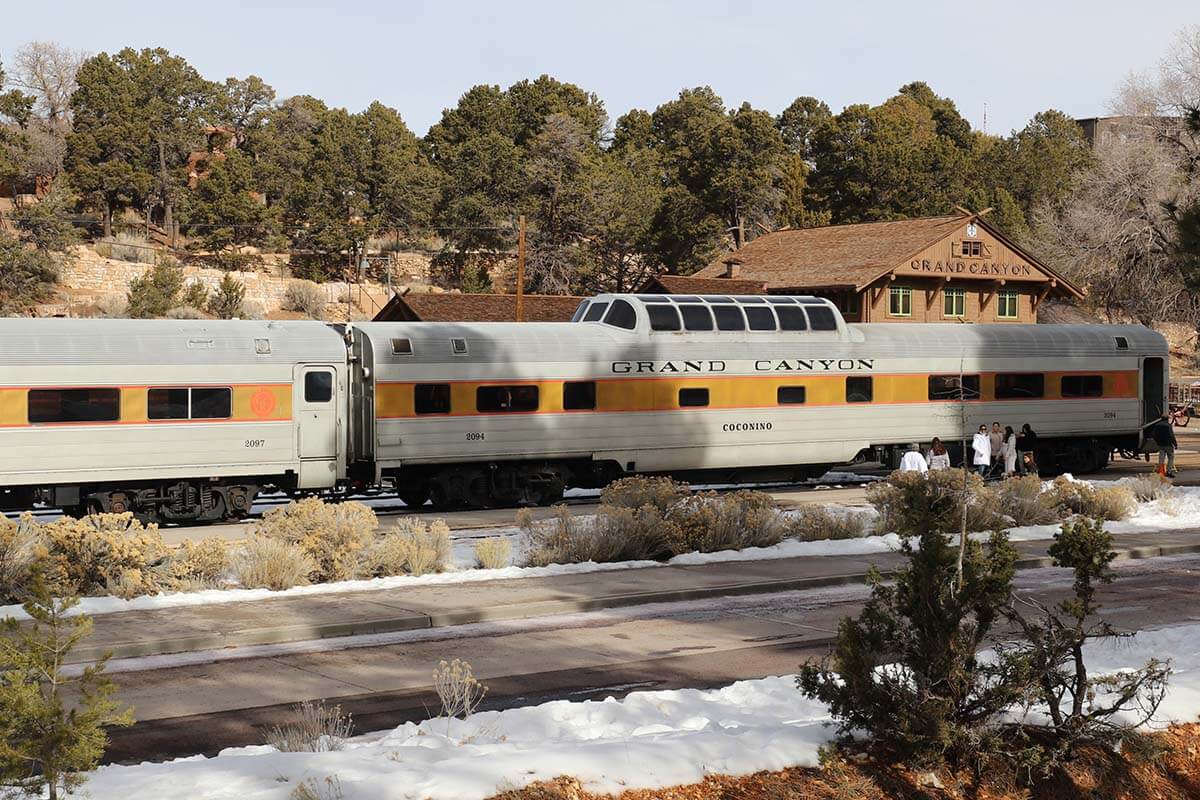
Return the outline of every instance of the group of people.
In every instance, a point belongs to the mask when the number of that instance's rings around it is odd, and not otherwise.
[[[1027,473],[1038,474],[1034,453],[1036,448],[1037,434],[1027,422],[1018,434],[1010,425],[1002,428],[999,422],[993,422],[990,433],[986,425],[980,426],[972,441],[973,458],[972,463],[979,474],[983,477],[1022,475]],[[931,469],[943,469],[951,467],[949,451],[940,439],[935,437],[929,450],[923,454],[918,444],[913,443],[901,459],[900,470],[926,472]]]

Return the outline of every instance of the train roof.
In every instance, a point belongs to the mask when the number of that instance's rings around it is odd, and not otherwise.
[[[313,361],[343,362],[347,354],[341,333],[325,323],[314,321],[179,320],[133,320],[50,318],[46,319],[0,318],[0,365],[77,364],[252,364]]]

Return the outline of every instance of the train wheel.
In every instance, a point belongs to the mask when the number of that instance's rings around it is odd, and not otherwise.
[[[463,469],[462,485],[463,491],[463,502],[466,507],[473,509],[482,509],[488,507],[491,495],[488,477],[481,469]]]
[[[426,504],[430,499],[431,493],[429,483],[422,483],[406,486],[398,490],[398,496],[410,510],[415,510],[420,508]]]

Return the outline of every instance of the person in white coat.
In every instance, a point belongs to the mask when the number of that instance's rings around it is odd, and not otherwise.
[[[987,425],[981,425],[973,438],[973,464],[981,477],[986,477],[992,463],[990,442]]]
[[[905,453],[901,460],[900,467],[900,471],[915,471],[924,474],[928,472],[928,465],[924,456],[921,454],[919,445],[914,443],[909,446],[909,451]]]
[[[1017,470],[1017,459],[1018,455],[1016,441],[1016,434],[1011,426],[1005,426],[1004,435],[1001,447],[1001,451],[1004,467],[1004,474],[1006,478],[1015,475]]]
[[[949,453],[944,445],[938,437],[934,437],[927,458],[929,469],[933,470],[938,469],[948,469],[951,465]]]

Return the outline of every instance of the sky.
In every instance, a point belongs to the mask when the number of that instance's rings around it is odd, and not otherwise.
[[[744,101],[776,114],[801,94],[822,98],[835,112],[852,103],[880,103],[906,83],[920,79],[953,100],[976,128],[1001,135],[1020,128],[1038,111],[1056,107],[1075,117],[1104,115],[1117,84],[1131,71],[1152,69],[1177,29],[1200,22],[1197,0],[1155,0],[1144,9],[1126,0],[1007,2],[996,3],[830,0],[821,2],[605,0],[601,2],[346,0],[340,3],[305,0],[208,0],[152,3],[121,0],[0,0],[0,62],[10,61],[15,50],[30,40],[47,40],[92,53],[134,47],[163,47],[183,56],[209,80],[256,74],[276,88],[279,98],[307,93],[355,112],[377,99],[396,109],[419,136],[471,86],[482,83],[505,86],[546,73],[598,94],[613,120],[631,108],[652,109],[689,87],[711,85],[730,107]]]

